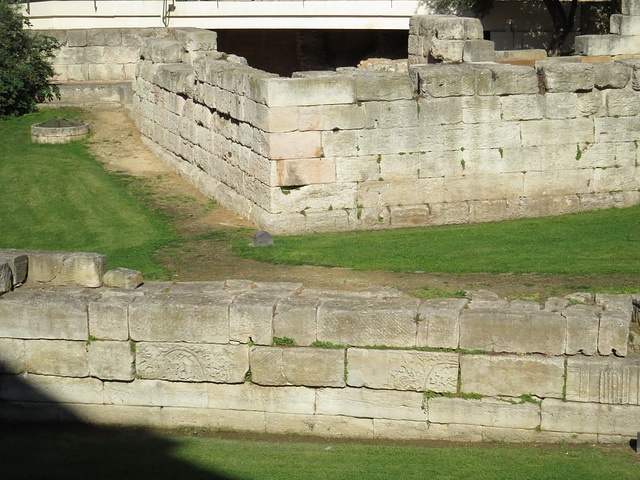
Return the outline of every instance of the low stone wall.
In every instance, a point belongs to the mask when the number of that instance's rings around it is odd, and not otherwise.
[[[281,234],[470,223],[559,214],[640,204],[638,158],[640,88],[637,81],[640,59],[583,63],[581,57],[537,62],[536,68],[487,62],[411,64],[409,74],[343,68],[328,72],[299,72],[286,79],[248,67],[241,59],[212,51],[190,63],[181,62],[179,51],[190,52],[184,41],[149,40],[143,45],[134,83],[134,109],[138,128],[160,155],[208,194],[272,233]],[[477,38],[482,30],[478,20],[452,18],[416,17],[412,23],[410,54],[449,61],[490,56],[493,45]]]
[[[28,277],[25,286],[0,296],[0,418],[5,421],[76,421],[161,427],[192,426],[266,433],[287,433],[364,438],[565,442],[627,442],[640,428],[640,358],[627,356],[627,340],[634,309],[632,296],[575,294],[565,298],[551,298],[543,305],[526,301],[505,301],[488,292],[473,292],[470,299],[438,299],[421,301],[389,288],[353,292],[307,289],[300,284],[243,281],[175,283],[152,282],[133,289],[83,287],[83,268],[71,268],[77,254],[67,254],[67,281],[56,275],[58,286]],[[5,252],[0,268],[17,270],[24,253]],[[84,253],[84,264],[103,265],[103,257]],[[46,252],[27,253],[45,264]],[[60,253],[50,256],[59,265]]]

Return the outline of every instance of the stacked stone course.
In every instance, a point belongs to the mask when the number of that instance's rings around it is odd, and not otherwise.
[[[25,285],[0,296],[0,418],[4,421],[86,421],[98,423],[164,427],[191,426],[269,433],[288,433],[366,438],[408,439],[600,442],[627,441],[640,427],[640,359],[627,355],[627,340],[637,298],[630,295],[580,295],[549,299],[544,305],[522,300],[505,301],[486,291],[473,292],[470,299],[417,300],[390,288],[352,292],[306,289],[300,284],[241,281],[176,283],[155,281],[130,290],[109,287],[87,288],[78,269],[74,283],[65,287],[28,277]],[[21,252],[0,251],[2,258],[19,259]],[[44,263],[47,252],[28,255]],[[53,263],[62,254],[51,253]]]

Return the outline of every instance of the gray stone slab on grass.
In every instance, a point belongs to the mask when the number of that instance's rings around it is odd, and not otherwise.
[[[143,278],[141,272],[136,270],[120,267],[106,272],[103,278],[104,286],[127,289],[135,289],[143,283]]]

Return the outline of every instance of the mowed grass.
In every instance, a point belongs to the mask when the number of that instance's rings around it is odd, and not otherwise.
[[[108,255],[110,268],[121,266],[140,270],[149,279],[166,277],[169,273],[153,258],[154,250],[175,240],[176,236],[166,220],[157,212],[151,212],[135,195],[125,179],[109,173],[90,155],[83,141],[57,145],[32,144],[30,140],[30,125],[53,117],[82,118],[82,111],[73,109],[46,109],[41,112],[20,117],[0,120],[0,191],[2,195],[2,207],[0,211],[0,248],[13,248],[96,252]]]
[[[248,246],[246,239],[235,241],[234,250],[240,256],[263,262],[296,265],[318,265],[332,267],[344,267],[362,270],[386,270],[402,272],[420,271],[446,273],[526,273],[574,275],[603,274],[640,274],[640,205],[628,208],[585,212],[562,216],[491,223],[469,226],[440,227],[276,237],[274,246],[254,248]]]
[[[5,428],[0,434],[0,449],[3,453],[3,479],[24,479],[63,478],[67,480],[82,479],[192,479],[321,480],[388,479],[563,480],[638,479],[640,466],[638,457],[629,446],[617,448],[610,452],[592,446],[572,447],[508,446],[499,444],[419,446],[368,445],[338,442],[327,439],[311,443],[296,441],[252,441],[223,438],[160,434],[136,430],[120,430],[99,428],[21,427]]]

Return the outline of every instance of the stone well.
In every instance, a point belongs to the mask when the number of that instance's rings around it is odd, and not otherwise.
[[[71,141],[86,138],[89,132],[89,125],[80,121],[55,117],[42,123],[31,125],[31,138],[33,143],[46,143],[50,144],[63,143],[67,143]]]

